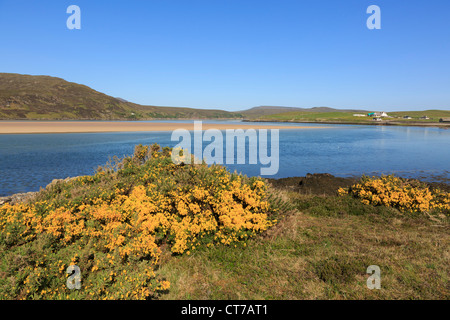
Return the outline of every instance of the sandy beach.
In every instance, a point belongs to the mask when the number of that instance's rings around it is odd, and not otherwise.
[[[148,122],[106,121],[0,121],[0,134],[21,134],[44,133],[84,133],[107,132],[132,132],[155,131],[172,131],[178,129],[194,130],[194,123],[170,123]],[[247,124],[220,124],[202,123],[202,130],[215,129],[223,130],[228,129],[294,129],[304,129],[321,128],[314,126],[286,126]]]

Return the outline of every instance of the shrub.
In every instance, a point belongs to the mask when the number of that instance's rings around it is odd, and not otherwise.
[[[439,212],[450,216],[450,193],[442,191],[438,189],[434,190],[430,190],[426,185],[415,180],[402,179],[391,175],[378,177],[380,178],[363,176],[359,182],[347,189],[341,188],[337,191],[339,195],[350,195],[361,200],[361,202],[368,205],[370,204],[376,206],[381,205],[398,209],[401,212]]]
[[[138,145],[133,156],[122,159],[91,176],[78,177],[48,190],[42,190],[32,204],[5,205],[0,208],[0,251],[2,258],[0,268],[0,298],[16,299],[149,299],[168,289],[169,282],[156,278],[154,271],[161,258],[162,247],[167,247],[174,254],[189,254],[201,246],[228,245],[246,240],[255,235],[266,230],[276,223],[277,210],[269,199],[270,194],[264,181],[259,178],[250,178],[228,171],[223,167],[215,165],[174,165],[171,160],[171,150],[154,145],[150,147]],[[66,288],[66,268],[75,263],[82,271],[82,289],[71,291]]]

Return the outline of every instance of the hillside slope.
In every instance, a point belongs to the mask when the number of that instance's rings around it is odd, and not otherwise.
[[[391,124],[396,125],[400,124],[405,125],[432,125],[439,124],[440,118],[450,118],[450,111],[446,110],[405,111],[403,112],[389,112],[389,117],[385,117],[381,119],[383,121],[373,121],[373,117],[362,116],[364,117],[354,116],[353,112],[341,110],[336,110],[333,112],[309,112],[303,111],[287,112],[283,112],[276,114],[268,114],[251,120],[262,121],[301,122],[310,123],[308,122],[318,123],[341,123],[364,124]],[[402,117],[407,115],[411,118],[406,119]],[[424,115],[429,118],[423,119]],[[445,122],[442,126],[448,125]]]
[[[298,112],[311,112],[320,113],[343,112],[349,112],[353,113],[360,112],[364,113],[368,112],[364,110],[342,109],[337,109],[326,107],[301,108],[295,107],[290,107],[268,106],[260,106],[239,112],[246,118],[249,119],[261,118],[260,117]]]
[[[173,118],[238,118],[242,115],[222,110],[209,110],[188,108],[145,106],[129,102],[123,99],[112,97],[94,90],[86,86],[66,81],[59,78],[47,76],[40,76],[0,73],[0,119],[8,119],[21,120],[26,119],[37,120],[119,120]]]

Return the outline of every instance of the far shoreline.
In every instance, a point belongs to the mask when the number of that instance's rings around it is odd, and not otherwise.
[[[295,123],[318,124],[324,124],[347,125],[364,125],[387,126],[400,126],[407,127],[405,126],[424,127],[435,127],[446,128],[444,129],[450,128],[450,122],[405,122],[383,121],[377,122],[373,121],[361,122],[328,121],[307,121],[293,120],[295,121],[289,120],[272,120],[250,119],[244,119],[243,122],[260,122],[283,123]]]
[[[35,134],[90,133],[127,132],[144,132],[173,131],[177,129],[185,129],[190,131],[194,130],[194,123],[173,122],[127,121],[81,121],[77,120],[73,121],[38,121],[26,120],[24,121],[0,121],[0,134]],[[317,129],[326,127],[308,126],[265,125],[239,124],[236,123],[224,124],[202,123],[202,130],[215,129],[221,130],[232,129]]]

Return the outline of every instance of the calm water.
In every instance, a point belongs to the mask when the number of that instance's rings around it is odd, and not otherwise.
[[[327,128],[291,130],[280,130],[280,139],[279,143],[280,157],[279,171],[275,178],[294,176],[303,176],[308,173],[330,173],[337,176],[354,176],[364,174],[394,173],[400,176],[421,178],[427,180],[443,180],[450,179],[450,130],[437,128],[369,126],[335,125],[319,125]],[[171,132],[139,132],[137,133],[101,133],[0,135],[0,196],[21,192],[36,191],[50,183],[53,179],[92,174],[98,166],[106,163],[114,155],[121,156],[133,154],[134,145],[158,143],[163,146],[174,146],[179,142],[171,141]],[[236,170],[250,176],[260,174],[261,165],[250,165],[227,165],[232,171]],[[220,121],[207,121],[212,124]]]

